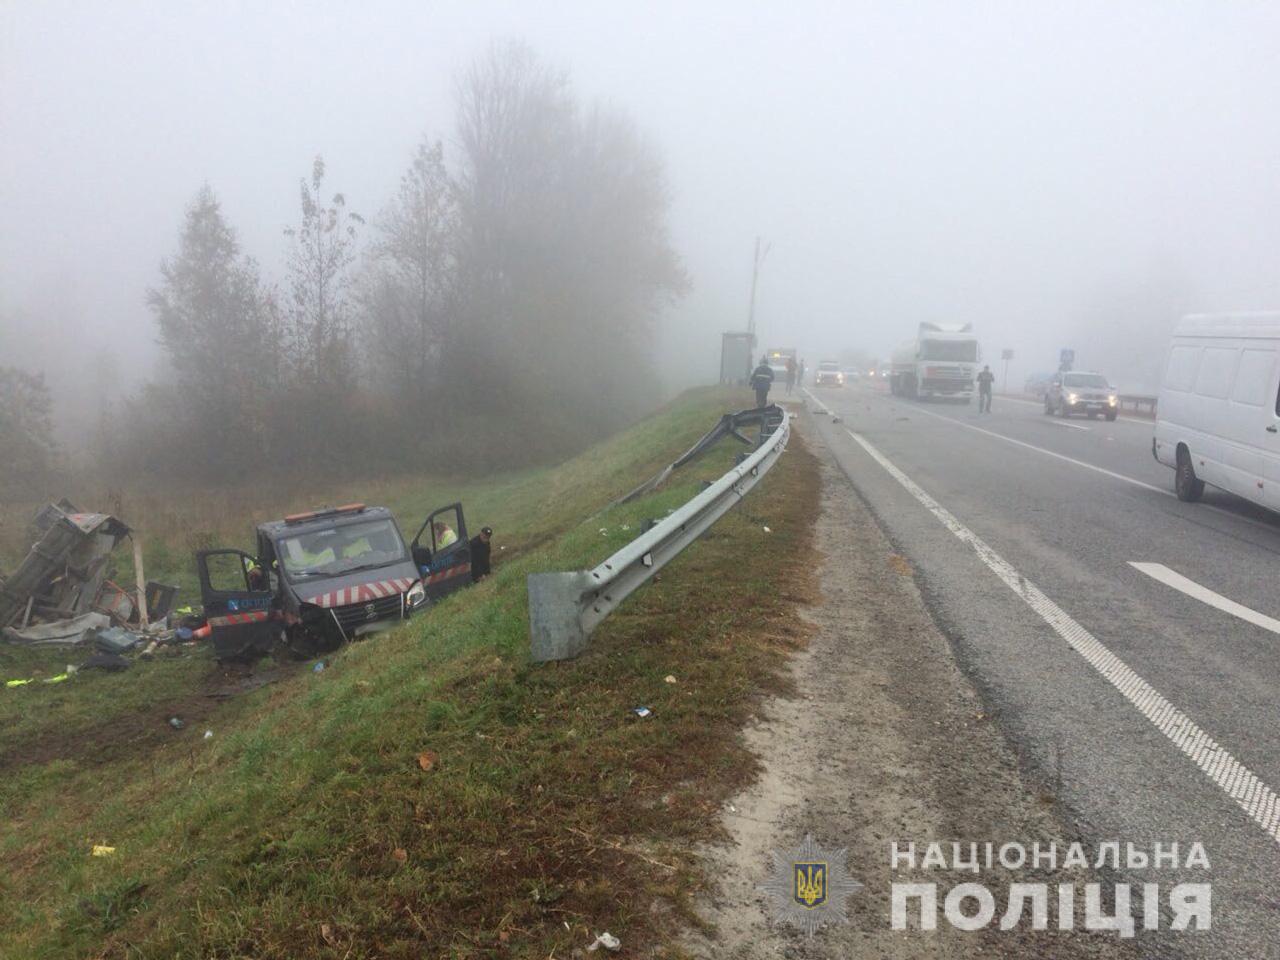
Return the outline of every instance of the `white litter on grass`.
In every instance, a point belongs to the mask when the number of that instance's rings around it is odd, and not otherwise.
[[[762,527],[763,531],[767,533],[771,533],[772,532],[769,526],[766,525]]]
[[[613,952],[620,950],[621,943],[619,939],[606,931],[598,935],[593,943],[586,948],[588,952],[594,952],[599,948],[603,946],[606,950]]]
[[[669,684],[675,684],[678,682],[676,677],[673,675],[667,675],[664,679],[665,682]]]
[[[207,740],[212,739],[214,735],[212,729],[208,729],[204,732],[203,739]]]

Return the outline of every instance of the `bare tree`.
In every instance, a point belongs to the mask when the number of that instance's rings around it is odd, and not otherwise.
[[[324,199],[325,164],[322,157],[315,157],[310,178],[300,181],[301,218],[298,226],[284,231],[293,240],[288,258],[289,298],[286,310],[291,389],[305,416],[297,417],[291,439],[296,442],[296,452],[309,461],[324,460],[334,451],[347,446],[354,438],[350,428],[349,406],[356,379],[356,365],[352,342],[351,266],[355,262],[358,227],[365,222],[358,214],[348,211],[344,195],[336,192],[327,203]]]
[[[369,333],[366,351],[376,372],[375,381],[388,383],[394,392],[393,403],[405,410],[419,409],[432,396],[433,377],[453,316],[456,282],[457,214],[454,190],[444,163],[443,144],[425,139],[418,146],[410,166],[401,179],[396,196],[375,222],[376,235],[369,252],[369,261],[361,283],[361,299]]]

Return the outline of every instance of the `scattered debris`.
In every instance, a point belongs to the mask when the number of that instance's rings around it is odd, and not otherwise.
[[[169,717],[168,723],[174,730],[182,730],[185,726],[185,722],[178,716]]]
[[[763,525],[762,528],[765,533],[770,533],[772,532],[770,527],[766,525]]]
[[[407,851],[403,848],[396,848],[392,854],[393,859],[402,864],[406,862],[408,858]]]
[[[842,418],[838,416],[833,416],[831,420],[832,424],[838,424],[842,423]]]
[[[417,758],[417,762],[422,771],[430,771],[436,765],[438,758],[437,754],[429,749],[418,754]]]
[[[5,683],[6,688],[15,688],[27,685],[34,682],[34,678],[28,678],[26,679],[16,679],[10,680]]]
[[[108,514],[82,512],[67,500],[41,508],[33,520],[33,544],[27,556],[8,577],[0,577],[0,637],[14,643],[37,645],[77,645],[91,642],[101,656],[92,656],[83,666],[93,669],[122,670],[131,665],[119,655],[131,652],[149,658],[160,644],[173,642],[175,635],[168,624],[178,587],[143,579],[141,547],[127,524]],[[127,590],[105,578],[111,554],[124,538],[133,538],[133,564],[138,573],[138,590]],[[67,674],[42,681],[48,683],[64,682],[74,670],[68,669]],[[194,623],[188,624],[185,639],[192,639]]]
[[[93,845],[91,852],[91,856],[98,857],[110,856],[116,852],[116,847],[104,845]]]
[[[12,642],[35,644],[58,644],[75,645],[85,641],[98,630],[110,626],[110,618],[103,613],[91,612],[78,617],[44,624],[30,626],[22,629],[10,627],[4,630],[4,637]]]
[[[208,740],[212,739],[214,735],[212,729],[206,729],[203,736],[203,740]]]
[[[640,718],[649,718],[652,714],[652,710],[646,706],[640,706],[633,708],[631,712]]]
[[[106,653],[122,654],[135,648],[141,643],[141,639],[135,634],[121,627],[113,627],[96,631],[94,638],[95,648]]]
[[[322,672],[326,669],[327,665],[326,661],[320,660],[313,666],[312,671],[316,673]]]
[[[664,682],[671,684],[675,684],[678,682],[676,676],[668,674],[664,679]]]
[[[598,935],[593,943],[586,948],[588,952],[594,952],[602,947],[608,951],[613,952],[619,951],[621,947],[621,943],[619,939],[606,931]]]
[[[335,935],[333,926],[327,922],[321,924],[320,930],[322,938],[326,944],[332,947],[338,946],[338,941]]]

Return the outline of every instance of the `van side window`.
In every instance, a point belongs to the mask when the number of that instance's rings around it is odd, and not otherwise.
[[[1270,392],[1275,356],[1274,350],[1254,349],[1246,349],[1242,351],[1232,394],[1232,400],[1238,403],[1261,407],[1265,405]]]
[[[1196,382],[1195,393],[1208,398],[1224,399],[1230,394],[1234,370],[1239,351],[1232,348],[1208,347],[1204,349]]]
[[[1195,383],[1199,363],[1200,347],[1182,345],[1171,348],[1165,379],[1165,387],[1171,390],[1185,392],[1191,391]]]

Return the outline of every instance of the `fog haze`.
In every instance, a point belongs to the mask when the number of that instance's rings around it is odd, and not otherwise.
[[[246,250],[275,272],[284,257],[283,229],[296,218],[298,181],[319,153],[351,209],[372,216],[386,203],[422,134],[450,135],[455,75],[493,39],[517,38],[570,73],[576,94],[626,109],[666,158],[673,199],[673,239],[693,286],[665,320],[663,390],[716,379],[720,332],[745,325],[754,237],[772,244],[760,277],[757,316],[763,345],[796,345],[810,361],[854,347],[883,358],[923,320],[972,321],[989,359],[1012,347],[1011,380],[1053,366],[1062,345],[1121,384],[1155,388],[1137,353],[1163,351],[1162,332],[1180,311],[1280,308],[1280,132],[1273,101],[1280,84],[1280,5],[1239,3],[954,4],[716,3],[217,4],[8,2],[0,14],[0,346],[3,362],[44,369],[70,409],[83,409],[85,393],[130,385],[130,357],[159,360],[144,294],[176,243],[183,209],[203,182],[215,188]],[[105,374],[62,352],[109,350],[118,360]]]

